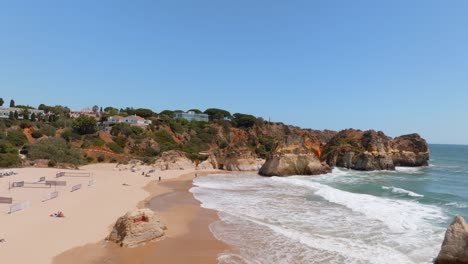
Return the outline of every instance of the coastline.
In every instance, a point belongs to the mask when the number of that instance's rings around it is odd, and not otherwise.
[[[167,226],[166,234],[161,238],[136,248],[121,248],[111,242],[102,241],[74,248],[64,252],[54,258],[53,264],[71,263],[113,263],[117,264],[130,263],[151,263],[156,260],[165,263],[218,263],[217,258],[220,253],[230,248],[226,244],[216,239],[209,229],[209,225],[219,219],[216,211],[202,208],[199,201],[194,198],[193,194],[189,192],[196,172],[199,177],[209,174],[218,173],[230,173],[223,171],[215,170],[190,172],[160,183],[154,180],[144,187],[145,191],[149,192],[150,196],[138,203],[137,208],[147,207],[155,211]]]

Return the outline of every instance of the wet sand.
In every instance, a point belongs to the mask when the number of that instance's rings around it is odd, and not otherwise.
[[[147,206],[155,211],[167,225],[168,229],[165,236],[158,240],[150,242],[143,246],[131,249],[127,248],[121,248],[111,242],[102,241],[94,244],[90,244],[67,251],[54,258],[54,264],[95,263],[110,263],[114,264],[133,263],[196,263],[217,263],[217,255],[230,248],[226,244],[216,239],[208,228],[210,224],[218,220],[217,213],[212,210],[202,208],[199,203],[189,191],[191,187],[195,172],[162,183],[152,182],[146,186],[145,190],[150,192],[153,198],[147,199],[139,204],[139,207]],[[209,172],[198,172],[199,177]]]

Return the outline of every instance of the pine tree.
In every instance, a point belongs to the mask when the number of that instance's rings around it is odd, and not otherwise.
[[[10,101],[10,107],[15,107],[15,102],[12,98]]]
[[[29,111],[26,107],[24,110],[23,108],[22,115],[24,120],[28,120],[29,118]]]
[[[19,115],[17,111],[15,109],[14,115],[14,119],[18,119]]]
[[[9,119],[12,120],[14,119],[14,114],[11,110],[9,113]]]
[[[4,102],[3,98],[0,98],[0,106],[3,106]]]
[[[33,113],[32,112],[30,120],[33,122],[37,121],[36,120],[36,115],[37,114]]]

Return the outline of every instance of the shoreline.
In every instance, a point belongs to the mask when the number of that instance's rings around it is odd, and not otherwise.
[[[218,263],[218,255],[231,247],[215,238],[209,227],[211,223],[220,220],[216,211],[202,208],[200,203],[188,190],[193,187],[193,181],[195,173],[200,177],[210,174],[223,173],[233,173],[228,171],[212,170],[205,170],[186,173],[162,182],[153,181],[147,184],[143,189],[151,194],[148,197],[138,203],[136,207],[141,208],[146,207],[152,209],[161,218],[168,228],[164,236],[139,247],[135,248],[121,248],[113,243],[102,240],[97,243],[92,243],[70,249],[54,257],[53,264],[96,263],[111,263],[115,264],[132,263],[150,263],[156,260],[165,263],[208,263]]]
[[[174,170],[158,171],[150,177],[142,177],[142,171],[147,171],[150,167],[143,166],[134,171],[118,169],[115,164],[104,164],[100,163],[80,167],[79,172],[87,172],[89,176],[85,177],[70,177],[56,178],[56,174],[61,171],[74,173],[78,171],[53,168],[21,168],[13,169],[19,174],[11,176],[0,178],[0,197],[13,197],[13,203],[28,201],[30,206],[23,210],[9,214],[10,204],[0,204],[0,251],[0,263],[27,263],[48,264],[53,263],[53,258],[72,249],[94,243],[99,244],[109,233],[118,217],[144,204],[152,196],[150,191],[144,188],[151,186],[151,182],[158,186],[157,180],[160,175],[163,183],[189,173],[202,173],[202,170]],[[45,177],[47,181],[52,180],[67,181],[66,186],[50,187],[36,183],[39,177]],[[20,188],[9,189],[10,182],[23,181],[28,184]],[[57,198],[44,201],[45,196],[56,189],[59,193]],[[62,211],[66,217],[60,218],[50,216],[58,211]],[[72,187],[81,183],[82,189],[71,191]],[[87,185],[92,178],[95,183],[91,186]]]

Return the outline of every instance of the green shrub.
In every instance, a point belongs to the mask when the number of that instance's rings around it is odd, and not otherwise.
[[[97,158],[97,161],[100,162],[104,162],[106,157],[105,156],[104,154],[100,154]]]
[[[60,138],[48,138],[43,140],[39,141],[34,144],[30,145],[28,153],[28,158],[33,160],[38,159],[47,159],[62,163],[69,163],[77,165],[82,164],[84,161],[81,153],[76,150],[69,147],[64,139]]]
[[[170,120],[169,127],[170,125],[171,130],[175,133],[179,133],[179,134],[184,132],[184,128],[182,124],[179,122],[185,122],[181,120],[183,120],[188,121],[184,119],[179,119],[177,120]]]
[[[72,138],[72,131],[69,129],[65,129],[61,134],[60,136],[65,140],[68,142],[70,142]]]
[[[80,147],[83,149],[89,148],[91,145],[89,141],[84,141],[81,145]]]
[[[176,149],[178,148],[178,145],[169,133],[163,130],[153,134],[154,139],[157,141],[160,146],[160,152]]]
[[[124,148],[125,147],[127,142],[127,138],[123,136],[116,136],[118,137],[113,137],[113,141],[122,148]]]
[[[18,167],[21,165],[21,161],[18,154],[10,153],[0,153],[0,167],[5,168],[14,167]]]
[[[182,146],[182,150],[189,153],[198,153],[201,151],[209,149],[209,146],[199,138],[195,136],[192,136],[188,142]]]
[[[27,143],[28,141],[22,130],[18,129],[18,130],[8,132],[8,134],[6,138],[9,142],[15,146],[21,146]]]
[[[1,124],[7,128],[10,128],[13,124],[14,121],[10,119],[2,118],[0,122],[1,122]]]
[[[124,123],[120,123],[115,125],[114,125],[111,130],[111,135],[115,136],[113,137],[122,136],[135,138],[139,138],[144,134],[144,130],[140,127],[132,126],[130,124]]]
[[[117,153],[123,153],[124,151],[124,150],[121,146],[116,143],[115,143],[111,142],[113,143],[108,143],[106,144],[109,149],[114,152]]]
[[[48,163],[48,167],[55,167],[57,164],[58,163],[54,160],[49,160]]]
[[[41,132],[45,135],[52,137],[56,135],[56,131],[55,127],[52,126],[47,124],[41,124],[40,127],[39,126]]]
[[[83,115],[73,120],[72,126],[74,131],[81,135],[90,134],[97,132],[96,121],[94,117],[85,116]]]
[[[33,132],[32,131],[31,136],[36,139],[37,139],[42,137],[43,135],[43,133],[39,130],[37,130]]]
[[[102,139],[96,138],[98,139],[93,139],[91,142],[91,143],[93,146],[97,146],[100,147],[105,145],[106,144],[105,141],[102,140]]]
[[[75,133],[70,129],[67,128],[62,132],[60,136],[68,142],[72,141],[73,140],[80,140],[81,138],[81,136],[79,134]]]
[[[197,153],[186,153],[187,158],[188,158],[193,161],[202,161],[207,160],[208,156],[206,155],[201,155]]]
[[[158,155],[160,153],[157,150],[151,147],[146,147],[143,152],[143,155],[146,157],[153,157]]]
[[[153,157],[144,157],[140,159],[144,164],[153,164],[155,162],[155,158]]]
[[[266,152],[270,152],[274,149],[276,144],[274,138],[267,136],[259,136],[258,141],[259,139],[259,144],[263,145]]]
[[[0,153],[17,153],[18,151],[11,143],[5,140],[0,140]]]

